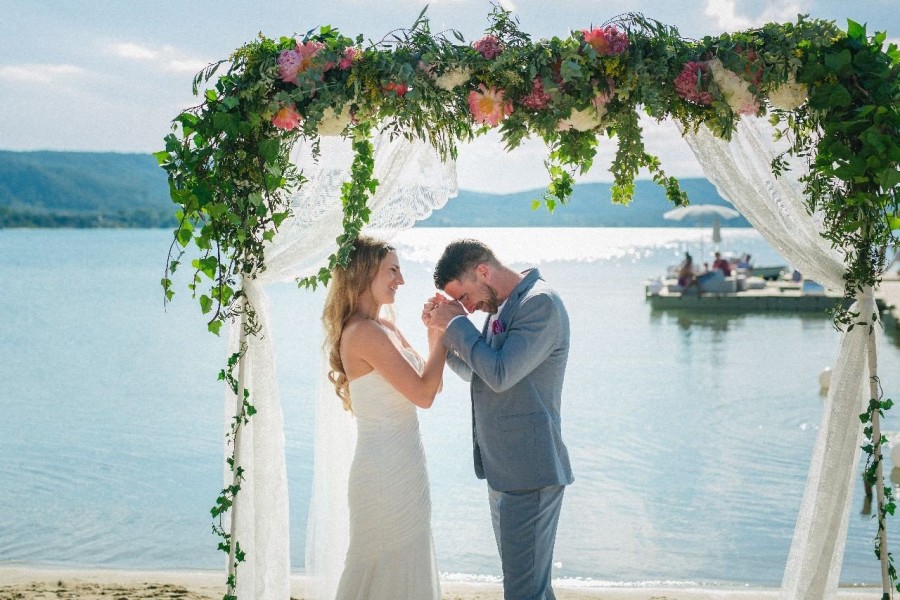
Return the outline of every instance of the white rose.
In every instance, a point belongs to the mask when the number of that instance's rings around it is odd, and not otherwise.
[[[450,91],[459,86],[467,82],[471,78],[471,73],[469,69],[464,67],[458,67],[456,68],[452,68],[436,78],[435,85],[439,88],[446,91]]]
[[[343,106],[339,114],[331,107],[327,107],[323,112],[323,116],[318,126],[318,134],[324,136],[338,136],[342,134],[347,125],[351,122],[350,107],[349,103]]]
[[[557,131],[564,131],[573,129],[582,132],[589,131],[601,125],[596,107],[592,106],[581,110],[573,109],[569,117],[560,121],[557,125]]]
[[[808,89],[806,85],[797,82],[792,74],[786,83],[774,90],[770,92],[768,99],[770,105],[774,108],[789,111],[796,109],[804,103],[808,97]]]
[[[749,84],[735,73],[725,68],[717,57],[708,62],[712,78],[726,101],[734,112],[740,114],[756,114],[759,110],[758,101],[749,88]]]

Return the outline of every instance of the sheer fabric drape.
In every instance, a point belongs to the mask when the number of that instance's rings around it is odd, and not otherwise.
[[[856,466],[860,453],[861,422],[858,417],[868,403],[868,328],[858,327],[842,335],[821,424],[815,444],[804,494],[782,583],[781,597],[785,600],[830,600],[835,598],[844,551]],[[742,118],[730,143],[719,139],[702,127],[697,133],[687,132],[685,138],[702,166],[707,177],[724,197],[733,203],[770,245],[806,276],[833,290],[843,291],[843,256],[821,237],[822,216],[808,213],[799,179],[806,169],[802,163],[793,163],[790,171],[776,178],[771,171],[771,162],[786,146],[786,140],[773,141],[774,128],[763,118]],[[877,310],[870,290],[858,296],[854,309],[868,316]]]
[[[283,223],[273,243],[266,248],[266,270],[243,280],[243,288],[261,326],[258,335],[242,336],[240,326],[231,326],[227,354],[237,352],[242,340],[246,345],[243,382],[257,411],[241,432],[237,454],[245,476],[227,524],[247,558],[238,568],[236,590],[238,598],[259,600],[272,599],[285,600],[290,597],[289,517],[282,412],[278,394],[266,284],[316,274],[337,246],[336,239],[342,230],[341,185],[349,180],[353,152],[349,142],[340,138],[322,138],[319,162],[313,162],[310,145],[301,141],[291,157],[309,180],[291,200],[294,215]],[[353,423],[332,390],[322,386],[316,392],[316,423],[314,493],[310,516],[308,569],[313,568],[315,588],[308,597],[321,598],[333,596],[347,544],[346,480],[353,449]],[[368,231],[387,237],[426,217],[456,194],[455,164],[443,161],[428,144],[380,135],[374,139],[375,178],[382,182],[369,204],[372,212]],[[238,398],[228,392],[225,405],[226,428],[230,427]],[[231,485],[231,473],[226,469],[226,485]],[[324,381],[324,361],[320,381]]]

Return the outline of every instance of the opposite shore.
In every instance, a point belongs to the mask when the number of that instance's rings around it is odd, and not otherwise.
[[[224,573],[216,571],[143,571],[12,566],[0,566],[0,600],[34,600],[50,598],[75,598],[83,600],[107,600],[111,597],[128,599],[175,598],[182,600],[220,600],[224,592]],[[577,586],[577,582],[563,582],[554,586],[558,600],[778,600],[779,589],[744,586],[685,587],[661,585],[635,586]],[[443,600],[503,600],[501,585],[495,583],[441,581]],[[841,588],[837,595],[840,600],[869,600],[880,597],[880,587],[863,587]],[[295,574],[291,582],[291,599],[303,600],[304,580],[303,574]]]

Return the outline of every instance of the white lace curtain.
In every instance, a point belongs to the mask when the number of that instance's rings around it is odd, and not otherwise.
[[[842,336],[809,471],[807,482],[782,583],[781,598],[785,600],[830,600],[835,598],[843,558],[856,466],[859,459],[862,426],[858,416],[868,405],[868,328],[858,327]],[[808,214],[799,178],[806,170],[805,165],[794,162],[790,171],[777,178],[771,173],[771,162],[786,146],[786,140],[773,141],[774,128],[763,118],[743,118],[730,142],[719,139],[705,129],[684,135],[707,175],[722,196],[732,202],[769,244],[806,276],[835,291],[843,292],[843,255],[832,248],[820,234],[823,220],[821,214]],[[863,315],[870,315],[877,311],[872,292],[858,295],[855,309]]]
[[[265,284],[290,280],[316,274],[337,247],[336,239],[342,231],[341,185],[348,181],[353,157],[349,141],[330,136],[321,140],[321,157],[314,163],[309,146],[302,143],[295,148],[293,159],[309,180],[291,201],[295,215],[283,223],[274,242],[266,250],[266,270],[241,283],[262,327],[258,335],[243,337],[239,326],[230,328],[228,354],[236,353],[242,340],[248,345],[243,362],[243,386],[251,392],[250,401],[258,411],[242,430],[236,451],[245,478],[227,524],[247,557],[237,570],[237,596],[242,599],[286,599],[290,597],[289,516],[282,413],[278,392]],[[374,141],[375,178],[381,182],[369,205],[372,212],[367,231],[386,236],[409,227],[446,203],[456,192],[455,164],[443,162],[428,144],[379,136]],[[327,516],[347,500],[338,489],[327,489],[324,484],[342,480],[336,469],[349,467],[348,444],[341,453],[333,453],[320,446],[324,440],[337,440],[347,432],[347,420],[332,389],[314,391],[321,396],[317,428],[329,423],[345,431],[317,431],[314,512]],[[316,540],[341,544],[334,530],[322,531],[322,527],[339,522],[340,518],[309,522]],[[343,551],[329,548],[322,553],[334,559],[315,568],[331,574],[342,566]],[[227,429],[235,412],[237,397],[226,394],[225,416]],[[226,468],[226,485],[231,485],[231,474]]]
[[[295,160],[309,180],[293,201],[296,216],[285,222],[266,254],[267,271],[244,281],[244,288],[259,317],[261,334],[247,338],[244,382],[258,411],[245,429],[238,448],[239,460],[245,471],[245,481],[233,508],[234,533],[248,559],[238,569],[238,598],[287,600],[290,584],[289,521],[282,416],[277,391],[265,289],[267,283],[315,274],[336,247],[335,239],[341,232],[340,186],[348,179],[352,156],[348,142],[335,138],[324,138],[318,163],[312,163],[307,147],[298,148]],[[842,561],[861,430],[859,415],[867,402],[867,331],[856,327],[842,338],[781,590],[783,599],[834,599]],[[685,136],[711,182],[733,203],[775,250],[807,276],[836,291],[843,288],[843,257],[820,238],[821,216],[807,214],[798,178],[803,166],[777,178],[772,175],[770,161],[780,150],[765,119],[744,118],[730,143],[722,141],[703,129]],[[311,509],[307,566],[317,573],[310,595],[315,598],[331,598],[342,566],[347,532],[339,516],[346,512],[346,480],[353,442],[325,448],[326,441],[352,440],[352,425],[329,389],[319,389],[317,406],[313,505]],[[371,229],[386,237],[424,218],[456,193],[455,166],[441,162],[434,151],[425,144],[379,138],[375,140],[375,177],[381,182],[372,203]],[[876,311],[871,292],[858,297],[858,307],[864,315]],[[228,354],[238,350],[240,328],[233,327]],[[226,401],[226,420],[230,422],[237,400],[232,395]]]

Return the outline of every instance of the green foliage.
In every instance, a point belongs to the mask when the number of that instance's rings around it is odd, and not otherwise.
[[[875,487],[878,483],[880,467],[883,470],[883,456],[882,449],[888,442],[887,436],[880,435],[875,439],[873,422],[876,418],[883,419],[885,411],[893,407],[893,401],[889,399],[881,399],[879,390],[879,397],[870,399],[867,412],[858,415],[864,426],[865,443],[861,448],[866,452],[867,458],[863,473],[863,477],[867,487]],[[882,503],[879,499],[877,515],[878,529],[874,537],[874,554],[880,561],[882,557],[882,533],[886,531],[888,514],[892,516],[896,513],[896,503],[891,486],[883,486],[884,499]],[[896,590],[900,592],[900,582],[898,582],[896,569],[893,563],[893,556],[888,552],[888,575]]]
[[[810,85],[809,106],[793,114],[789,122],[795,133],[793,153],[811,157],[811,170],[804,183],[810,209],[822,211],[825,219],[822,235],[846,255],[845,295],[849,300],[865,288],[877,286],[885,267],[886,249],[896,241],[892,233],[890,217],[900,209],[900,141],[897,136],[900,124],[900,61],[893,45],[885,53],[882,49],[883,33],[867,39],[864,27],[850,21],[847,34],[822,45],[805,47],[798,79]],[[839,311],[835,320],[842,325],[850,325],[853,316]]]
[[[867,39],[864,28],[852,22],[846,34],[829,22],[808,19],[692,41],[681,39],[677,30],[637,14],[623,15],[604,27],[577,31],[564,38],[532,40],[505,9],[494,7],[485,36],[496,52],[484,51],[483,41],[468,45],[457,32],[433,34],[423,11],[410,29],[395,32],[368,46],[327,26],[298,38],[259,39],[238,49],[227,61],[211,65],[193,80],[202,103],[178,116],[158,160],[168,174],[171,198],[180,208],[168,268],[181,261],[184,248],[192,241],[202,254],[188,287],[217,332],[217,323],[234,317],[243,298],[239,280],[265,270],[264,246],[275,238],[279,224],[292,213],[286,196],[304,182],[287,157],[296,139],[341,134],[352,138],[356,156],[350,181],[343,187],[344,229],[335,252],[317,274],[300,282],[304,288],[327,282],[333,269],[345,264],[353,240],[370,216],[365,204],[375,188],[369,136],[376,130],[432,144],[445,157],[456,157],[457,145],[489,130],[471,104],[485,90],[496,92],[502,115],[496,126],[509,150],[535,135],[548,145],[546,192],[533,206],[545,205],[551,211],[569,200],[577,176],[590,168],[602,137],[615,138],[618,147],[613,165],[613,202],[627,204],[633,197],[636,177],[645,169],[676,206],[688,201],[677,180],[666,175],[659,160],[646,152],[638,117],[641,111],[655,118],[675,118],[687,131],[703,126],[728,139],[742,114],[768,112],[793,142],[790,154],[813,157],[811,174],[805,181],[810,208],[826,212],[824,236],[847,254],[847,297],[878,280],[891,234],[885,216],[896,213],[900,146],[895,142],[898,125],[898,53],[893,46],[882,51],[883,34]],[[803,97],[796,107],[781,108],[769,97],[794,85]],[[280,71],[279,58],[298,51],[304,65],[291,76]],[[687,89],[679,77],[690,62],[706,65]],[[293,112],[295,122],[279,122],[279,115]],[[838,314],[837,323],[848,324],[847,315]]]

